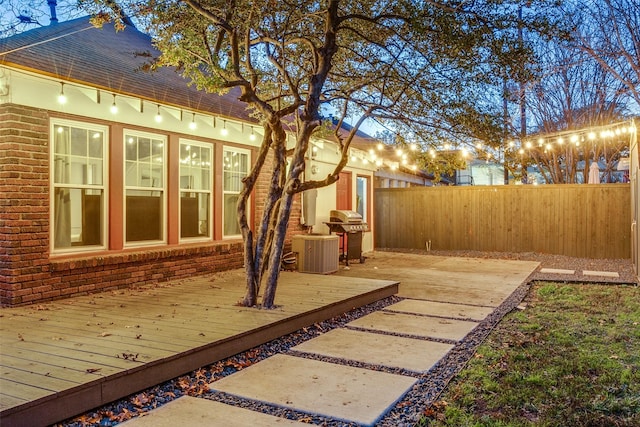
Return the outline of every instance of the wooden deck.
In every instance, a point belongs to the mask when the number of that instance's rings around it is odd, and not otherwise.
[[[0,309],[0,423],[3,427],[48,425],[78,414],[261,344],[314,323],[394,294],[398,291],[398,283],[391,281],[282,272],[276,302],[280,307],[274,310],[249,309],[234,305],[244,294],[243,270],[224,273],[132,290],[125,290],[80,297],[32,306]]]

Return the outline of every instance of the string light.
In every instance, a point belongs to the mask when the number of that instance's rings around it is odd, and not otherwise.
[[[384,145],[382,143],[378,143],[377,145],[377,149],[380,151],[382,151],[384,149]]]
[[[192,130],[193,130],[197,129],[197,125],[195,121],[195,113],[192,113],[192,120],[189,124],[189,128]]]
[[[223,128],[221,130],[221,135],[226,136],[228,135],[228,131],[226,127],[226,120],[223,120]]]
[[[117,95],[113,94],[113,100],[112,104],[110,108],[110,112],[113,114],[117,114],[118,112],[118,107],[116,104],[116,96]]]
[[[60,83],[61,87],[60,92],[57,98],[58,103],[63,105],[67,103],[67,97],[64,92],[64,83],[62,82]]]
[[[162,122],[163,119],[161,114],[160,111],[160,106],[158,103],[157,108],[157,113],[155,117],[155,121],[158,123]]]
[[[249,138],[251,141],[255,141],[256,139],[256,134],[255,136],[253,125],[251,128],[251,133],[249,137]]]

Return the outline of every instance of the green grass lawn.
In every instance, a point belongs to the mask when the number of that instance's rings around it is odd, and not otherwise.
[[[426,411],[418,426],[640,426],[640,287],[613,285],[539,283],[534,285],[520,308],[505,316],[488,337],[462,372],[451,382],[439,401]]]

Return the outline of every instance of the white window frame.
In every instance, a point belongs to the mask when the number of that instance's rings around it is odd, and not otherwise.
[[[109,160],[108,156],[109,152],[108,148],[109,142],[109,127],[89,122],[77,121],[64,119],[52,118],[50,121],[50,126],[49,145],[50,143],[49,158],[49,225],[50,253],[55,254],[80,253],[107,250],[109,238],[108,234],[109,226],[108,222],[109,218]],[[81,246],[74,246],[67,248],[55,249],[55,228],[54,224],[55,218],[55,202],[54,198],[56,188],[74,188],[101,189],[103,192],[101,211],[102,215],[101,221],[103,225],[101,230],[103,243],[102,245]],[[102,149],[103,153],[103,180],[101,186],[73,184],[55,184],[55,134],[57,125],[61,126],[74,127],[91,131],[95,131],[102,132],[104,136]]]
[[[223,146],[223,153],[220,165],[222,169],[222,184],[221,182],[223,199],[221,204],[222,206],[222,227],[223,239],[232,239],[241,237],[241,234],[225,235],[225,211],[224,213],[225,205],[225,195],[230,194],[240,194],[240,191],[231,191],[225,190],[224,184],[225,180],[225,170],[224,165],[225,157],[224,153],[228,151],[247,155],[247,170],[245,176],[249,174],[251,170],[251,152],[250,150],[229,146]],[[251,213],[250,198],[247,204],[247,209],[246,216],[250,224]]]
[[[190,190],[190,192],[198,193],[209,194],[208,237],[182,237],[182,231],[181,227],[182,219],[182,214],[181,203],[179,203],[179,216],[178,220],[179,236],[179,242],[185,242],[208,241],[213,239],[213,217],[214,185],[215,153],[215,147],[212,143],[207,143],[186,139],[180,138],[179,143],[180,147],[184,144],[192,146],[196,146],[209,149],[211,161],[209,173],[209,190]],[[180,182],[178,182],[178,199],[181,200],[183,190],[181,187]],[[179,172],[182,165],[182,159],[179,159]],[[180,172],[178,178],[180,181],[181,176]]]
[[[123,244],[124,248],[140,247],[161,245],[167,243],[168,221],[167,215],[168,211],[168,196],[167,192],[168,164],[167,147],[168,143],[168,139],[166,135],[128,129],[123,129],[123,154],[122,158],[123,174],[123,188],[122,197],[123,215],[122,222]],[[162,141],[163,145],[163,181],[163,186],[155,189],[152,187],[128,187],[126,180],[126,175],[127,171],[126,164],[126,152],[127,136],[132,136],[153,139]],[[127,242],[126,232],[127,230],[127,190],[153,191],[162,191],[163,200],[162,203],[162,239],[156,240]]]

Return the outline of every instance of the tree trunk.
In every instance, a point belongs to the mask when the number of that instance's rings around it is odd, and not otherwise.
[[[280,267],[285,238],[289,220],[292,203],[294,197],[293,193],[285,192],[282,197],[278,214],[278,219],[274,231],[273,241],[271,247],[271,252],[269,258],[264,294],[262,300],[262,307],[268,309],[274,308],[275,295],[280,272]]]

